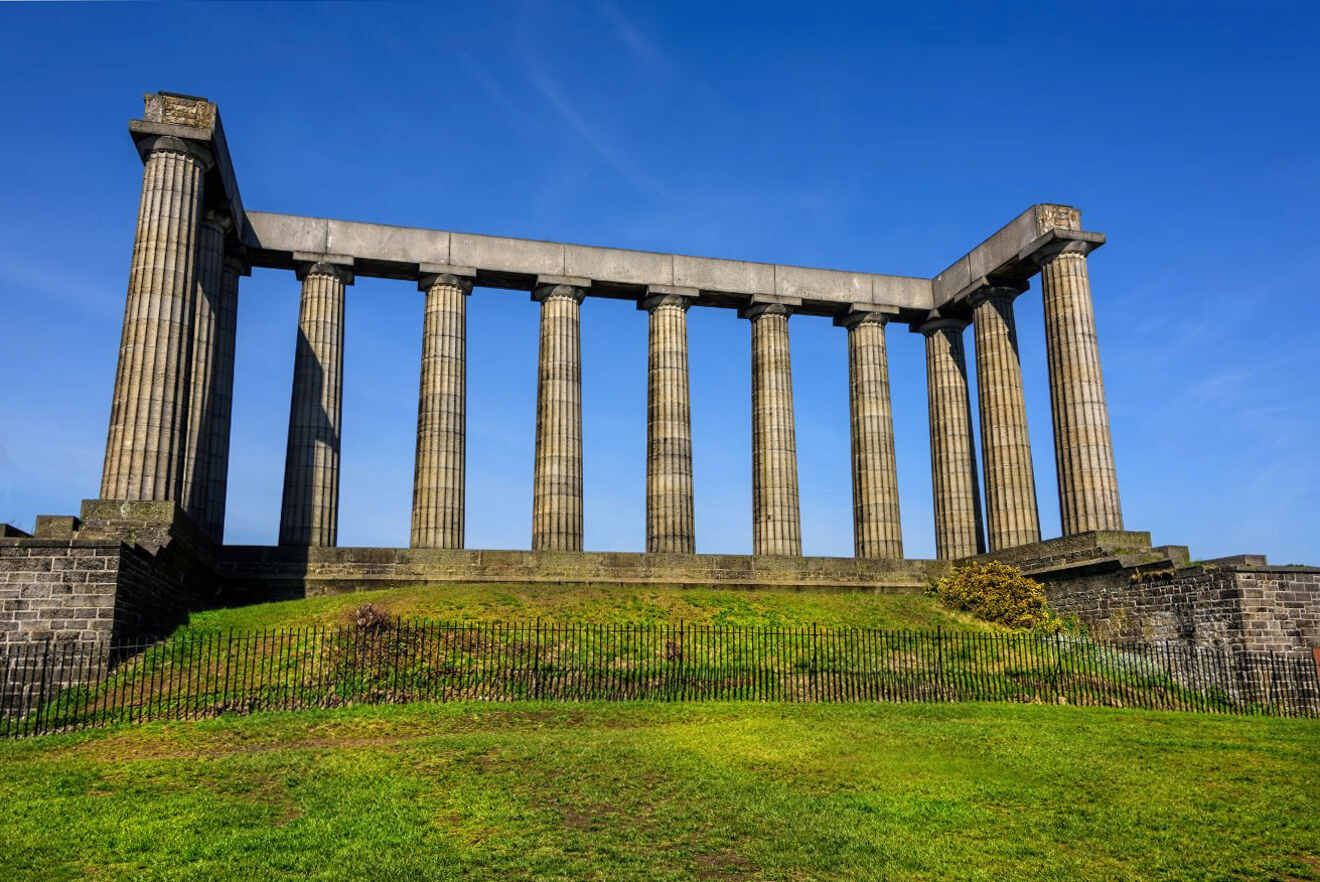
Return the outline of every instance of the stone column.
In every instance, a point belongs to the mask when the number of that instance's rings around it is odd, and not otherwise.
[[[750,321],[752,341],[753,553],[757,555],[802,555],[794,416],[788,326],[791,308],[781,304],[754,304],[739,313]]]
[[[1085,254],[1067,250],[1044,261],[1041,270],[1056,462],[1063,535],[1099,530],[1123,530],[1123,525]]]
[[[564,284],[543,284],[534,289],[533,298],[541,303],[538,391],[535,451],[532,550],[581,551],[583,535],[581,370],[579,309],[585,292],[580,287]]]
[[[859,558],[901,559],[903,555],[885,331],[888,315],[876,312],[853,312],[836,319],[836,324],[848,328],[848,346],[854,529],[855,556]]]
[[[190,353],[197,248],[204,176],[213,161],[205,149],[174,137],[162,136],[140,142],[145,164],[100,494],[101,498],[150,501],[180,501],[183,482],[189,388]]]
[[[968,323],[963,319],[937,318],[918,326],[918,330],[925,335],[936,549],[938,559],[956,559],[984,552],[980,503],[970,419],[970,408],[962,332]]]
[[[415,548],[462,549],[464,541],[465,491],[466,297],[472,292],[471,280],[447,273],[422,275],[418,287],[426,293],[410,545]]]
[[[301,267],[302,290],[294,370],[279,541],[281,545],[334,546],[337,542],[345,291],[353,276],[347,268],[322,261]]]
[[[654,553],[695,553],[694,505],[686,314],[691,297],[678,294],[656,294],[645,299],[640,305],[649,312],[646,535],[646,551]]]
[[[1039,520],[1017,338],[1012,301],[1022,289],[1014,287],[984,288],[973,297],[975,348],[989,550],[994,551],[1040,541]]]
[[[230,256],[224,259],[217,308],[215,361],[213,371],[212,417],[209,422],[210,432],[207,450],[210,461],[203,524],[215,542],[222,543],[225,523],[234,377],[239,278],[251,272],[244,259]]]
[[[218,329],[226,232],[230,224],[229,218],[209,210],[199,225],[193,317],[186,444],[184,450],[184,475],[181,496],[181,507],[209,536],[205,516],[209,490],[211,423],[214,417],[215,365],[219,340]]]

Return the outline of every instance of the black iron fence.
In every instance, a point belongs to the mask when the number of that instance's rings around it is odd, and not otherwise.
[[[895,631],[844,627],[749,627],[680,624],[670,625],[404,622],[379,620],[360,625],[251,632],[184,632],[163,642],[112,646],[29,644],[0,654],[0,738],[149,720],[198,718],[227,713],[431,700],[589,700],[845,702],[880,701],[1009,701],[1289,716],[1320,716],[1320,675],[1314,658],[1190,647],[1178,643],[1108,644],[1065,634]]]

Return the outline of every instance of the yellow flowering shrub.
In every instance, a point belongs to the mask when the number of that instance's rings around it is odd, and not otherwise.
[[[996,560],[957,568],[936,583],[934,591],[947,608],[968,612],[980,619],[1014,628],[1031,629],[1053,626],[1054,618],[1049,608],[1044,588],[1040,583],[1024,575],[1019,568]]]

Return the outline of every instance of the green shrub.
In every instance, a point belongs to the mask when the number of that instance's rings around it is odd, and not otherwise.
[[[1057,623],[1049,608],[1043,585],[1024,575],[1017,567],[996,560],[957,568],[935,584],[935,592],[946,607],[967,612],[983,620],[1014,628],[1033,629],[1054,627]]]

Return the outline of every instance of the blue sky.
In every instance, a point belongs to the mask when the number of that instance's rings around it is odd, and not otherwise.
[[[0,129],[0,519],[30,528],[35,513],[71,513],[98,489],[141,169],[125,129],[149,90],[202,94],[220,104],[245,203],[250,209],[929,277],[1035,201],[1079,205],[1086,226],[1110,237],[1089,261],[1125,519],[1161,543],[1189,544],[1195,557],[1263,551],[1275,562],[1320,562],[1320,229],[1314,209],[1320,202],[1320,15],[1311,4],[1061,4],[1030,4],[986,10],[928,4],[487,4],[458,7],[387,5],[18,5],[0,7],[3,125]],[[340,544],[405,545],[408,537],[423,296],[407,283],[362,278],[348,293]],[[537,309],[525,293],[478,289],[469,301],[468,546],[529,547]],[[583,308],[586,548],[640,551],[644,544],[645,316],[628,303],[588,299]],[[228,541],[268,544],[276,540],[299,287],[291,273],[257,269],[241,288]],[[749,328],[729,310],[695,309],[689,314],[699,552],[751,551]],[[805,553],[852,554],[845,337],[825,319],[796,317],[791,326]],[[934,555],[922,339],[896,325],[888,334],[904,537],[908,556]],[[1039,286],[1016,305],[1044,535],[1059,534]]]

